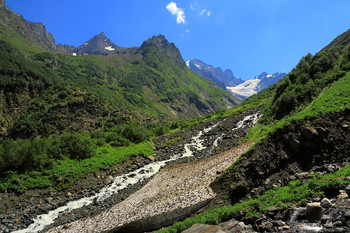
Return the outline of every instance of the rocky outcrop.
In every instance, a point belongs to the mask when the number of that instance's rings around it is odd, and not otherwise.
[[[57,53],[70,55],[74,55],[72,54],[75,53],[76,48],[73,46],[65,44],[64,45],[60,44],[59,43],[56,47],[57,51]]]
[[[217,198],[229,196],[232,203],[248,198],[255,197],[274,187],[286,185],[291,179],[307,177],[312,172],[334,171],[338,165],[344,165],[349,161],[350,149],[350,131],[348,126],[350,121],[350,110],[348,109],[342,112],[329,114],[319,119],[309,120],[292,124],[271,134],[261,143],[257,145],[222,176],[212,184],[213,189],[219,194]]]
[[[52,52],[56,52],[56,46],[55,41],[51,33],[47,33],[45,26],[41,23],[35,23],[26,21],[22,16],[10,10],[6,5],[5,1],[1,0],[0,5],[0,25],[6,26],[10,28],[17,33],[25,38],[35,42],[42,46],[45,49]]]

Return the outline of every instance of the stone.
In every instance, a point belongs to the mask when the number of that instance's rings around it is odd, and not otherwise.
[[[114,179],[112,176],[108,176],[105,180],[104,182],[106,185],[109,184],[113,183]]]
[[[338,197],[339,199],[343,199],[348,198],[348,195],[345,190],[340,190],[339,193]]]
[[[309,175],[309,173],[307,172],[303,172],[295,174],[296,178],[299,179],[304,179],[308,177]]]
[[[67,191],[66,196],[70,197],[71,195],[72,197],[72,193],[68,192]]]
[[[342,226],[342,221],[337,221],[333,223],[333,227],[338,227]]]
[[[318,201],[313,203],[308,203],[306,206],[306,219],[310,222],[315,222],[321,219],[323,209]]]
[[[350,209],[344,209],[343,212],[343,217],[347,218],[345,219],[350,219]]]
[[[58,177],[56,180],[56,182],[62,182],[63,180],[63,178],[62,177]]]
[[[299,141],[296,139],[292,139],[288,141],[288,144],[290,148],[296,150],[300,148],[300,141]]]
[[[265,209],[269,212],[274,212],[279,210],[276,208],[276,207],[272,206]]]
[[[315,128],[311,127],[304,127],[303,129],[302,127],[301,133],[307,140],[311,140],[316,138],[318,135],[317,130]]]
[[[283,231],[291,229],[290,228],[290,226],[286,225],[284,226],[282,226],[278,228],[278,229]]]
[[[222,229],[221,227],[217,226],[208,225],[204,224],[195,224],[190,228],[182,232],[185,233],[196,233],[200,232],[215,233],[225,233]]]
[[[326,208],[328,208],[332,206],[332,204],[328,198],[323,198],[321,201],[321,207]]]
[[[350,194],[350,184],[346,186],[345,189],[346,192],[349,196]]]
[[[154,160],[155,162],[155,157],[153,156],[149,156],[148,159],[153,162]]]

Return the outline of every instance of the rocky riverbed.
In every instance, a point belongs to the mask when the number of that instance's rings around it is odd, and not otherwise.
[[[190,129],[167,136],[160,137],[154,140],[155,146],[155,154],[154,158],[147,159],[142,157],[132,157],[110,169],[102,170],[90,174],[84,179],[80,180],[72,187],[64,192],[56,192],[50,189],[42,190],[29,190],[25,194],[19,195],[12,193],[0,193],[2,207],[6,211],[0,215],[0,231],[8,232],[24,228],[31,224],[34,217],[40,215],[46,215],[52,210],[59,208],[70,202],[93,197],[100,192],[103,187],[112,183],[115,177],[136,171],[140,171],[141,168],[155,162],[160,162],[168,160],[168,164],[189,162],[199,160],[213,155],[226,150],[235,146],[244,136],[246,132],[256,121],[258,117],[257,110],[251,110],[245,113],[229,117],[223,120],[218,120],[211,122],[203,123]],[[135,182],[103,199],[103,201],[95,199],[88,205],[68,211],[62,211],[55,220],[51,227],[71,222],[79,219],[93,216],[123,201],[132,194],[144,186],[152,176],[148,176]],[[202,131],[204,132],[198,138],[203,148],[197,148],[193,143],[193,137]],[[176,159],[170,159],[175,156],[185,154],[186,150],[194,153],[190,156],[180,156]],[[173,138],[180,138],[176,142],[170,145],[166,143]],[[212,127],[215,126],[210,130],[205,131],[204,129]],[[183,146],[188,144],[187,149]]]

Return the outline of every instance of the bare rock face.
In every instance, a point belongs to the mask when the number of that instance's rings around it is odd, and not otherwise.
[[[45,49],[52,52],[56,52],[56,46],[55,41],[51,33],[47,33],[45,26],[41,23],[27,22],[23,17],[23,16],[16,13],[10,10],[6,5],[5,0],[0,0],[0,24],[10,28],[25,38],[35,42],[42,46]]]

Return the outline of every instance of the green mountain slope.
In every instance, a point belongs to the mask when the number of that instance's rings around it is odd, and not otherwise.
[[[0,75],[1,104],[0,138],[25,138],[43,135],[48,136],[64,130],[75,131],[99,129],[127,122],[133,119],[140,122],[162,121],[199,116],[224,108],[231,107],[239,102],[228,93],[212,83],[194,74],[185,64],[179,51],[174,44],[167,41],[164,36],[156,36],[144,42],[140,48],[131,48],[105,56],[92,55],[82,56],[74,56],[51,53],[54,48],[47,45],[51,40],[43,26],[39,36],[35,36],[38,30],[4,5],[0,9],[0,19],[9,23],[0,23]],[[24,27],[27,34],[19,34],[17,29],[21,31]]]

